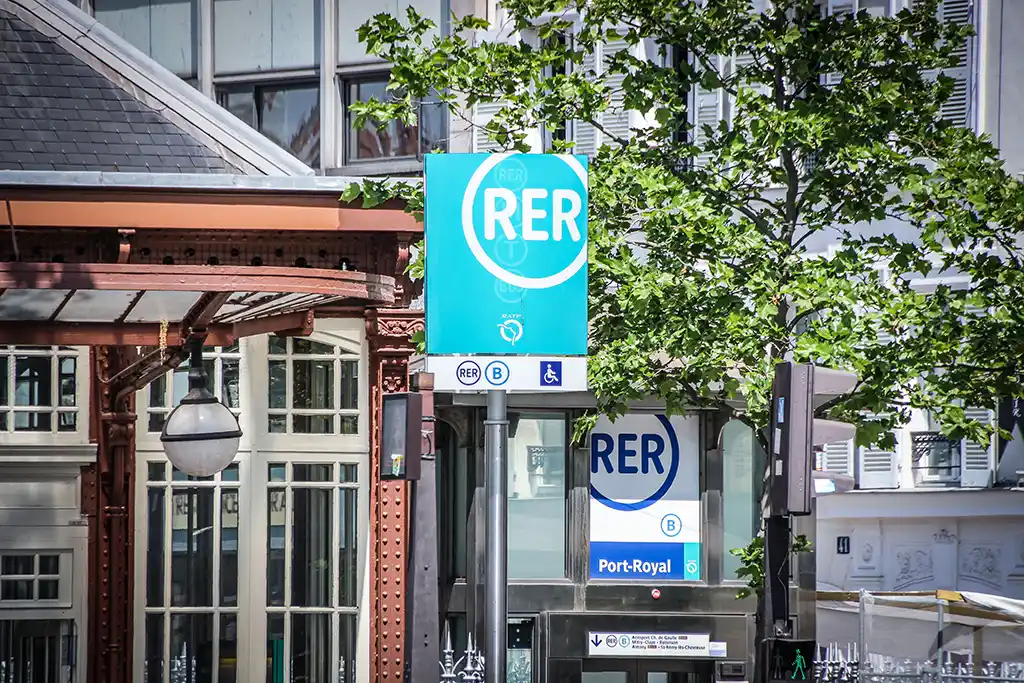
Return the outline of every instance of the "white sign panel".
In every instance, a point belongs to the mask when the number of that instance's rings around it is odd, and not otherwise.
[[[582,392],[587,390],[586,357],[492,356],[428,356],[426,360],[426,371],[434,374],[434,391],[449,392],[476,392],[497,389],[513,392]]]
[[[701,579],[701,523],[698,450],[699,426],[697,417],[668,417],[663,414],[628,414],[612,422],[606,418],[600,418],[591,434],[590,462],[591,476],[590,497],[590,575],[592,579],[634,580],[648,582],[667,579],[696,581]]]
[[[588,635],[588,652],[590,656],[643,657],[711,657],[711,643],[709,634],[650,633],[591,632]]]

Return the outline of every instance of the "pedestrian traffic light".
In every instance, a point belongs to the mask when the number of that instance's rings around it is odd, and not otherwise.
[[[813,365],[784,362],[776,365],[773,384],[770,421],[771,461],[770,510],[772,515],[810,515],[813,486],[812,475],[814,459],[813,446],[852,439],[856,431],[855,426],[847,423],[813,418],[816,402],[851,392],[858,382],[857,374]]]
[[[812,681],[814,677],[814,666],[817,648],[814,640],[802,640],[769,638],[765,642],[765,653],[764,666],[766,683],[791,683],[803,681]]]

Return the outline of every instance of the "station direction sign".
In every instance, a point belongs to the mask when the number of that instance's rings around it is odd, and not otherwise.
[[[458,392],[474,392],[494,389],[526,393],[574,392],[587,391],[587,370],[585,357],[489,356],[435,356],[426,358],[426,370],[434,374],[435,390]]]
[[[574,380],[577,367],[583,367],[587,350],[587,255],[587,157],[580,155],[528,154],[435,154],[425,158],[425,280],[427,370],[435,373],[435,390],[456,391],[499,389],[527,391],[586,391],[584,370],[582,383]],[[510,374],[501,385],[489,380],[486,368],[476,356],[533,357],[524,364],[505,359]],[[566,379],[533,379],[544,360],[561,363]],[[468,374],[475,363],[480,368],[480,380],[470,385],[458,381],[457,368]],[[431,367],[441,357],[455,358],[453,367],[446,361]]]

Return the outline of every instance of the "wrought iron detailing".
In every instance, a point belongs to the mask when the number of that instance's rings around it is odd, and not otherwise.
[[[467,644],[464,656],[454,659],[456,654],[452,646],[450,631],[446,626],[444,633],[444,647],[442,659],[439,663],[441,669],[440,682],[478,682],[484,680],[485,660],[483,653],[474,645],[472,634],[467,634]]]
[[[871,683],[941,683],[945,682],[1000,683],[1024,683],[1024,661],[1010,662],[974,661],[972,654],[961,657],[947,652],[941,667],[936,659],[925,661],[871,654],[858,657],[857,645],[832,643],[826,646],[820,645],[814,669],[816,681]]]

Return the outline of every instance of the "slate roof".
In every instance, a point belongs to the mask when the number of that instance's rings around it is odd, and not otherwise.
[[[131,46],[65,0],[0,0],[0,170],[88,171],[150,173],[220,173],[293,176],[313,174],[311,169]]]

